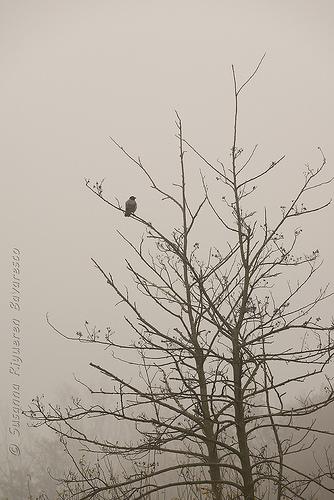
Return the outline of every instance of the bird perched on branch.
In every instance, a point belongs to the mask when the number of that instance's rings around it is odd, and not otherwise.
[[[136,197],[132,196],[130,196],[130,198],[126,201],[125,206],[125,211],[124,215],[127,217],[128,217],[135,212],[137,208]]]

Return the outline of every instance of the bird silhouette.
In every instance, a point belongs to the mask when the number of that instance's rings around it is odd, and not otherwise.
[[[130,198],[126,201],[125,206],[125,211],[124,215],[127,217],[128,217],[135,212],[137,208],[136,197],[134,196],[130,196]]]

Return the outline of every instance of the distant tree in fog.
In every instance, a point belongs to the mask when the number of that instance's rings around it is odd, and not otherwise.
[[[36,435],[36,431],[30,433],[27,428],[22,435],[22,448],[20,456],[11,456],[6,445],[2,447],[0,457],[0,500],[44,500],[56,498],[56,485],[54,481],[50,476],[48,472],[48,466],[52,465],[55,470],[57,464],[65,463],[64,457],[61,450],[57,447],[57,441],[55,436]],[[4,432],[4,442],[6,441],[5,434],[7,430],[5,423],[2,422]],[[58,470],[65,470],[61,466]]]
[[[181,495],[185,498],[238,499],[308,499],[334,492],[331,456],[325,450],[312,471],[304,470],[302,457],[313,450],[317,436],[333,437],[331,429],[316,426],[317,411],[333,403],[334,393],[328,370],[334,351],[332,322],[323,320],[319,312],[321,305],[330,295],[327,286],[316,285],[315,277],[320,265],[317,247],[302,252],[298,247],[303,218],[327,208],[329,202],[318,203],[316,194],[329,181],[323,177],[326,160],[319,147],[319,165],[304,168],[302,181],[290,203],[280,207],[280,212],[256,209],[256,184],[286,161],[284,155],[262,168],[250,169],[256,153],[256,146],[246,155],[238,141],[239,97],[258,71],[262,59],[245,83],[239,84],[232,66],[235,108],[230,158],[225,162],[213,162],[185,137],[180,115],[176,120],[180,172],[171,189],[162,187],[140,160],[112,139],[114,143],[143,174],[152,188],[177,209],[178,217],[170,210],[170,231],[162,231],[152,210],[151,216],[157,223],[142,218],[139,210],[126,222],[130,225],[139,224],[145,229],[142,238],[136,242],[119,233],[133,252],[133,262],[126,258],[125,265],[133,283],[131,288],[120,282],[95,258],[91,260],[113,294],[128,310],[125,323],[135,336],[130,346],[108,328],[105,333],[94,329],[86,322],[82,331],[67,335],[48,322],[58,333],[73,341],[99,344],[114,353],[108,365],[89,363],[106,377],[106,388],[86,386],[97,398],[96,404],[86,404],[76,397],[67,408],[45,403],[39,396],[32,403],[30,414],[36,425],[46,425],[60,436],[73,467],[61,481],[60,498],[129,500],[169,498]],[[97,432],[87,432],[85,419],[92,418],[106,422],[110,429],[115,421],[133,430],[135,438],[127,439],[120,432],[117,439],[100,438]],[[122,217],[125,209],[105,195],[102,183],[85,180],[88,190]],[[195,181],[195,172],[187,168],[185,150],[201,160],[206,171],[198,174],[201,196],[187,186]],[[205,228],[209,223],[213,243],[219,235],[220,248],[211,247],[207,254],[201,249],[207,245]],[[121,375],[114,367],[114,358],[131,364],[131,375]],[[70,447],[76,443],[85,453],[79,459]],[[275,193],[279,200],[279,192],[290,179],[285,177]],[[145,309],[141,296],[150,301],[151,307]],[[302,391],[304,395],[292,401],[290,396]],[[121,265],[110,257],[110,266]],[[135,366],[138,377],[132,377]]]

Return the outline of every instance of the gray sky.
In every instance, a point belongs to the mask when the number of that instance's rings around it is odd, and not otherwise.
[[[231,65],[235,65],[241,80],[251,72],[263,53],[267,53],[263,66],[241,101],[240,143],[246,150],[258,142],[260,149],[255,166],[287,154],[284,168],[272,178],[258,203],[279,206],[298,180],[306,162],[316,165],[320,158],[316,148],[319,144],[327,155],[329,176],[333,169],[333,101],[334,5],[332,0],[229,1],[161,0],[70,0],[0,0],[1,132],[2,195],[1,208],[5,238],[1,250],[1,300],[5,311],[2,315],[1,384],[5,395],[8,389],[9,326],[13,311],[8,307],[11,295],[11,249],[18,246],[22,255],[22,275],[23,364],[21,381],[25,403],[40,391],[53,396],[75,374],[86,373],[87,362],[107,359],[106,354],[95,348],[71,344],[52,333],[45,322],[46,311],[58,327],[69,334],[80,328],[85,319],[102,327],[113,323],[115,299],[90,263],[90,256],[95,257],[121,278],[120,261],[125,251],[124,246],[116,237],[116,228],[135,238],[141,231],[91,195],[84,186],[84,176],[93,180],[105,178],[105,193],[125,201],[132,193],[137,196],[140,215],[169,228],[168,210],[149,188],[142,175],[118,152],[107,137],[112,135],[136,155],[140,154],[145,164],[166,187],[176,180],[177,156],[174,122],[174,108],[183,118],[186,137],[211,159],[227,158],[231,144],[233,107]],[[326,280],[333,272],[332,207],[318,219],[312,219],[311,231],[304,241],[306,245],[319,247],[325,260],[321,276]],[[191,159],[189,166],[197,174],[199,163]],[[331,196],[331,187],[323,193]]]

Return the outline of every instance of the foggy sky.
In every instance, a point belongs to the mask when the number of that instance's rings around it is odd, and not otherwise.
[[[89,376],[88,361],[108,360],[107,354],[96,347],[72,344],[54,334],[46,324],[45,316],[47,312],[58,327],[68,334],[81,327],[84,320],[103,326],[120,321],[113,316],[115,299],[89,261],[94,256],[122,279],[121,264],[126,249],[115,233],[117,228],[136,240],[142,230],[89,194],[84,185],[84,178],[105,179],[106,195],[124,200],[133,194],[138,198],[138,214],[165,228],[169,228],[168,209],[152,191],[143,176],[121,155],[108,138],[110,134],[136,155],[141,155],[145,164],[167,189],[177,176],[177,146],[174,123],[176,108],[182,117],[186,137],[213,160],[227,158],[231,147],[233,106],[231,64],[235,65],[240,81],[251,72],[265,51],[266,56],[263,66],[241,100],[240,135],[239,142],[246,150],[259,143],[258,165],[286,154],[285,167],[272,178],[258,203],[269,205],[287,196],[299,180],[305,163],[317,164],[319,157],[316,147],[321,145],[328,160],[328,175],[333,171],[333,100],[334,6],[331,0],[240,1],[156,0],[79,0],[0,0],[1,121],[1,145],[2,183],[1,212],[3,216],[4,242],[1,246],[1,300],[3,304],[1,348],[1,389],[6,397],[9,384],[8,373],[11,282],[11,249],[19,247],[22,257],[23,362],[21,379],[25,404],[38,393],[57,394],[65,383],[72,382],[74,373]],[[332,207],[315,220],[304,240],[306,247],[316,243],[325,261],[321,275],[326,281],[333,273]],[[189,159],[189,168],[198,173],[199,163]],[[330,198],[332,188],[327,188],[324,195]]]

